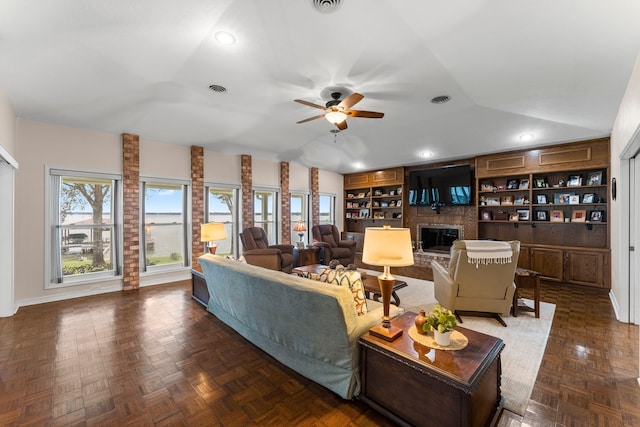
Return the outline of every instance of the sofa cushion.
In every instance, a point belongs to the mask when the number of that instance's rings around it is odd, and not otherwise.
[[[364,289],[360,273],[356,271],[340,269],[333,270],[327,268],[321,276],[321,280],[334,285],[349,287],[352,293],[357,314],[362,315],[368,313],[368,309],[366,299],[364,293]]]

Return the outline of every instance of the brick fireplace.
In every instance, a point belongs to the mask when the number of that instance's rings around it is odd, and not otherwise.
[[[464,226],[457,224],[418,224],[417,229],[417,235],[416,250],[426,252],[444,253],[448,254],[453,241],[464,238]]]

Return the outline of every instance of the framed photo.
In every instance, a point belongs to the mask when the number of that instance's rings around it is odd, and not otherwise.
[[[602,171],[597,171],[599,172],[595,172],[589,173],[587,181],[587,185],[592,186],[597,186],[602,184]]]
[[[394,218],[401,219],[402,217],[402,213],[396,213],[398,214],[394,214]]]
[[[492,212],[488,210],[486,210],[481,212],[481,216],[482,220],[487,221],[492,220]]]
[[[376,219],[384,219],[385,217],[384,212],[377,212],[376,211],[374,219],[375,218]]]
[[[579,204],[579,195],[575,194],[573,194],[569,196],[569,203],[572,204]]]
[[[556,193],[554,196],[554,203],[557,204],[569,204],[570,202],[571,193]]]
[[[522,189],[528,189],[529,187],[529,180],[527,179],[520,181],[520,185],[519,188]]]
[[[547,211],[541,210],[540,211],[536,211],[536,217],[537,221],[547,221],[549,220],[548,213]]]
[[[354,194],[350,193],[348,193],[347,196],[347,198],[354,198]]]
[[[542,194],[538,194],[537,197],[537,203],[540,204],[547,204],[547,199],[546,195]]]
[[[528,221],[529,219],[529,210],[527,209],[523,209],[521,210],[517,210],[516,213],[518,214],[520,222],[521,221]]]
[[[550,221],[553,222],[563,222],[564,220],[564,214],[563,210],[551,210],[550,217]]]
[[[510,212],[509,217],[509,221],[519,221],[519,216],[518,212]]]
[[[397,200],[396,203],[396,207],[401,207],[402,203],[402,202],[401,200]]]
[[[396,207],[396,202],[397,201],[393,200],[389,202],[389,207]]]
[[[519,205],[525,204],[524,203],[524,196],[516,196],[514,200],[514,204]]]
[[[403,194],[402,193],[402,188],[400,187],[396,190],[396,194],[399,195]]]
[[[493,183],[489,181],[484,181],[483,183],[482,181],[481,187],[482,191],[492,191],[493,189]]]
[[[601,211],[591,211],[590,216],[590,221],[593,222],[602,222],[603,220],[603,212]]]
[[[385,201],[381,201],[380,203],[380,207],[389,207],[389,203]]]
[[[574,222],[585,222],[586,220],[586,210],[575,210],[572,212],[572,216],[571,221]]]
[[[594,194],[592,193],[587,193],[583,195],[582,203],[594,203]]]
[[[513,204],[513,200],[512,196],[503,196],[501,200],[501,204],[504,205],[511,205]]]
[[[487,197],[486,200],[486,204],[492,206],[490,205],[497,206],[495,205],[500,205],[500,198],[498,197]]]
[[[358,193],[356,197],[359,198],[363,198],[365,197],[365,193]]]
[[[507,185],[507,189],[518,189],[519,185],[519,179],[509,179]]]
[[[349,212],[346,213],[346,218],[349,219],[351,219],[351,213]]]
[[[548,186],[546,178],[542,177],[538,177],[534,179],[535,188],[547,188]]]
[[[390,190],[389,193],[390,196],[395,196],[395,190]]]
[[[359,213],[359,217],[362,218],[368,218],[369,216],[369,210],[367,209],[361,209]]]
[[[568,187],[575,186],[581,186],[582,184],[582,176],[580,175],[570,175],[568,179],[567,184]]]

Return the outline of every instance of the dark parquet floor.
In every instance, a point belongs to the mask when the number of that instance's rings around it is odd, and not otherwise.
[[[0,319],[0,426],[264,426],[391,426],[390,422],[359,401],[344,401],[331,392],[284,367],[220,322],[190,297],[190,282],[180,282],[129,292],[119,292],[20,308],[15,316]],[[636,379],[638,375],[638,327],[617,322],[605,293],[554,285],[543,285],[543,300],[557,303],[556,314],[538,378],[524,418],[504,411],[499,422],[500,426],[640,426],[640,392]],[[428,398],[425,398],[425,417],[428,417]]]

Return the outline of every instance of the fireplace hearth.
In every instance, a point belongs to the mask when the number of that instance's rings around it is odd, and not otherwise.
[[[421,244],[421,247],[417,247],[418,250],[422,249],[422,251],[428,252],[449,253],[452,243],[456,240],[464,238],[464,229],[463,225],[443,224],[419,224],[417,232],[418,240]]]

